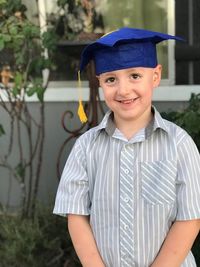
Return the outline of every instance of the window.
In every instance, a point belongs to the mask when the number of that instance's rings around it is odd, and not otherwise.
[[[125,0],[121,1],[117,0],[96,0],[96,4],[99,11],[103,16],[103,21],[105,26],[106,32],[117,28],[125,26],[139,28],[143,28],[166,33],[168,32],[173,33],[172,27],[169,27],[174,23],[168,19],[173,20],[173,7],[171,3],[169,3],[173,1],[163,0],[155,0],[151,1],[147,0]],[[168,67],[168,42],[163,42],[158,45],[158,61],[164,66],[163,71],[163,79],[169,79]],[[171,66],[174,63],[170,62]]]
[[[61,36],[56,57],[57,69],[51,77],[51,81],[71,81],[76,80],[76,74],[79,64],[79,59],[81,51],[86,44],[92,40],[91,35],[94,39],[94,33],[101,34],[111,31],[123,26],[149,29],[174,34],[174,0],[122,0],[69,0],[65,2],[69,3],[63,8],[57,6],[57,0],[48,1],[46,0],[39,0],[39,13],[45,14],[46,18],[54,18],[59,26],[57,27],[58,32]],[[173,84],[174,80],[173,74],[174,72],[174,56],[173,41],[163,42],[158,45],[158,60],[163,66],[163,83]],[[33,10],[35,12],[37,7],[31,8],[29,6],[34,5],[35,1],[23,0],[29,8],[29,12]],[[88,33],[83,36],[82,32]],[[81,10],[81,4],[84,5]]]

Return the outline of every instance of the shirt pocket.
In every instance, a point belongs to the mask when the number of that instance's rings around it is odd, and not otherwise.
[[[146,162],[142,162],[141,165],[141,174],[142,182],[141,191],[142,197],[144,200],[146,202],[153,205],[158,204],[171,204],[175,201],[176,197],[176,177],[177,173],[176,160],[163,160],[165,161]]]

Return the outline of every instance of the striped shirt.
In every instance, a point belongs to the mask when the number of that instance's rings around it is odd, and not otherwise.
[[[100,253],[107,267],[149,267],[155,258],[173,222],[177,220],[190,220],[200,218],[200,158],[199,153],[192,139],[183,129],[161,117],[159,113],[155,108],[153,120],[145,129],[141,129],[131,140],[127,140],[115,126],[112,119],[112,113],[108,112],[99,125],[83,134],[76,142],[69,156],[62,174],[57,193],[54,210],[54,214],[65,215],[70,214],[90,215],[90,224]],[[190,252],[180,267],[192,267],[196,266],[194,258]]]

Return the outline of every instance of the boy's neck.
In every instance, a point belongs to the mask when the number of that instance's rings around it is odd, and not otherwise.
[[[116,120],[114,115],[114,122],[116,126],[123,135],[129,140],[140,130],[147,127],[148,124],[152,121],[153,117],[153,113],[150,108],[150,110],[146,112],[148,113],[143,114],[143,116],[135,119],[133,120],[127,120],[127,121],[118,119]]]

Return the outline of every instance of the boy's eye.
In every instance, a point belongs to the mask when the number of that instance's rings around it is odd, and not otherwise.
[[[137,79],[141,78],[141,75],[137,73],[133,73],[132,75],[131,73],[131,77],[136,80]]]
[[[115,82],[115,77],[109,77],[105,79],[106,84],[107,83],[111,83]]]

